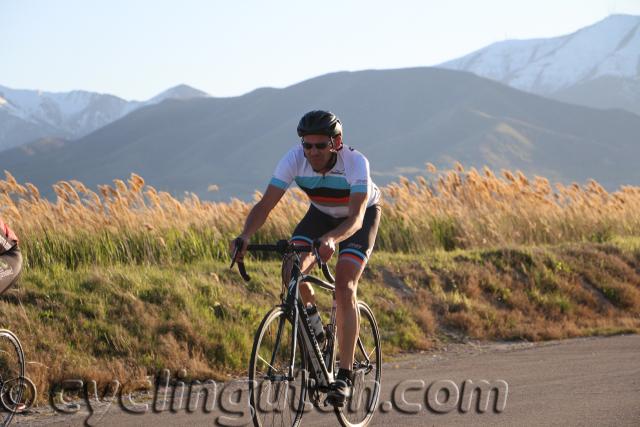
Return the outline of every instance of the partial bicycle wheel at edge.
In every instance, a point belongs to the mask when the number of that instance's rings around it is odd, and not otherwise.
[[[0,329],[0,402],[2,402],[0,426],[8,426],[13,418],[16,411],[21,403],[24,386],[25,370],[25,363],[23,350],[18,338],[11,331]]]
[[[358,305],[360,320],[360,326],[358,340],[356,344],[354,359],[354,381],[351,400],[342,408],[334,408],[341,425],[347,427],[365,427],[371,420],[377,407],[381,390],[381,374],[382,362],[380,337],[377,323],[372,311],[366,303],[358,301]]]
[[[255,335],[249,369],[249,393],[254,425],[258,427],[283,426],[298,426],[304,412],[307,389],[307,378],[306,359],[303,353],[303,344],[299,334],[293,367],[293,377],[288,377],[291,358],[293,327],[282,308],[278,306],[271,310],[262,321]]]

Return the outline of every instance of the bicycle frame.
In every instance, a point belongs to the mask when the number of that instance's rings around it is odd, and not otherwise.
[[[293,378],[293,365],[298,337],[298,328],[300,328],[306,351],[316,379],[318,388],[328,390],[329,385],[334,381],[334,371],[337,342],[335,338],[335,319],[336,313],[335,290],[334,286],[314,276],[302,273],[300,269],[300,257],[296,254],[291,273],[291,278],[287,290],[287,294],[283,299],[282,309],[288,314],[292,314],[293,332],[293,344],[291,350],[289,373],[289,378]],[[330,322],[331,328],[328,335],[326,361],[319,347],[315,334],[311,332],[308,321],[308,317],[299,293],[300,283],[306,281],[312,283],[332,293],[333,303]],[[283,325],[279,325],[277,341],[279,346],[280,330]],[[273,358],[277,352],[277,346],[274,352]]]

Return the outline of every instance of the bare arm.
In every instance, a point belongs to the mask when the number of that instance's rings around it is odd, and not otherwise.
[[[269,185],[265,193],[259,202],[254,205],[247,217],[243,230],[240,237],[248,241],[253,234],[263,225],[271,211],[275,207],[282,197],[286,190],[281,189],[273,185]]]
[[[244,242],[242,249],[238,253],[237,258],[242,259],[246,252],[247,245],[251,237],[264,223],[273,209],[278,203],[286,191],[273,185],[269,185],[263,197],[253,207],[246,218],[243,230],[240,236]],[[230,242],[230,251],[233,253],[235,246],[234,242]]]
[[[323,238],[328,239],[332,239],[337,243],[347,239],[360,229],[362,227],[366,208],[366,203],[368,199],[367,193],[354,193],[350,195],[348,217],[337,227],[324,235]]]

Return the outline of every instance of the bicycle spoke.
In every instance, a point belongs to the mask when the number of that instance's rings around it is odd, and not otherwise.
[[[360,337],[358,337],[357,341],[357,345],[361,352],[367,362],[371,360],[371,357],[376,350],[377,350],[377,346],[374,346],[372,350],[367,355],[367,352],[363,343]]]
[[[267,315],[260,326],[255,338],[250,367],[249,377],[250,381],[250,402],[254,409],[254,424],[260,426],[297,426],[303,411],[306,394],[306,373],[301,347],[296,350],[295,355],[293,378],[289,378],[289,369],[291,362],[291,348],[293,329],[290,321],[286,319],[283,311],[279,307]]]
[[[374,352],[375,352],[378,347],[376,345],[368,355],[366,355],[366,359],[369,360],[371,360],[371,357]]]
[[[265,360],[262,356],[258,355],[258,358],[266,365],[275,371],[276,371],[276,368],[274,367]]]

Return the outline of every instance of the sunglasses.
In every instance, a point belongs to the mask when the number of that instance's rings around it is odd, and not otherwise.
[[[310,150],[314,147],[319,150],[323,150],[327,148],[330,145],[331,141],[316,143],[310,143],[303,141],[302,140],[302,145],[305,150]]]

